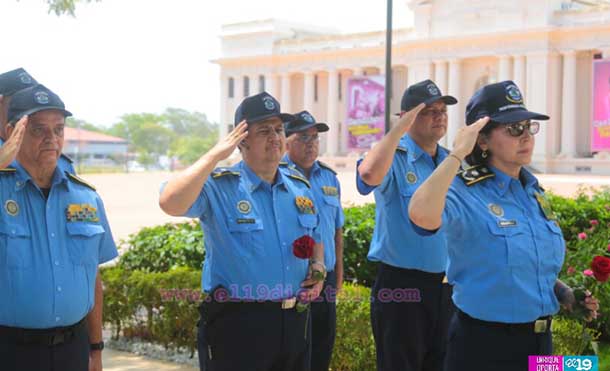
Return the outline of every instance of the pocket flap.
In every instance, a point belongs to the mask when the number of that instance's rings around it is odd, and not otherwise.
[[[555,234],[562,235],[562,231],[560,227],[557,223],[556,221],[547,220],[546,223],[549,230]]]
[[[0,223],[0,233],[4,234],[11,237],[29,237],[30,233],[29,229],[25,226],[18,224],[10,224]]]
[[[97,224],[93,224],[78,222],[68,222],[66,224],[69,235],[78,235],[87,237],[91,237],[95,235],[104,233],[105,231],[102,225]]]
[[[315,228],[318,224],[318,216],[315,214],[299,214],[298,217],[300,225],[306,228]]]
[[[338,207],[341,205],[337,196],[324,196],[324,199],[325,203],[333,206]]]

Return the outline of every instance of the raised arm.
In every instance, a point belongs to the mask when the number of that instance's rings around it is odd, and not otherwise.
[[[171,179],[167,184],[160,195],[159,204],[162,210],[168,214],[174,216],[179,216],[184,215],[195,201],[200,193],[202,188],[209,176],[216,166],[218,162],[229,157],[238,145],[248,135],[246,122],[242,121],[234,130],[221,140],[195,163]]]
[[[360,164],[357,170],[362,180],[367,184],[371,186],[376,186],[381,184],[391,165],[394,157],[394,153],[402,136],[410,128],[418,114],[426,105],[422,103],[400,117],[398,122],[367,154]]]
[[[458,131],[454,143],[454,149],[450,155],[444,160],[416,191],[412,197],[409,204],[409,215],[412,222],[422,228],[429,230],[434,230],[439,228],[442,223],[442,215],[445,205],[447,193],[452,182],[462,161],[474,148],[479,133],[489,120],[488,118],[482,118],[473,124],[462,128]]]
[[[17,123],[14,128],[7,129],[9,134],[8,138],[2,147],[0,147],[0,169],[6,168],[16,157],[20,149],[28,122],[28,116],[26,115],[21,118]]]

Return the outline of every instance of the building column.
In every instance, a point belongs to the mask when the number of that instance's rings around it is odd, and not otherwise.
[[[362,67],[353,67],[352,70],[353,74],[351,75],[357,77],[365,75],[364,74],[364,68]]]
[[[281,75],[281,102],[280,100],[281,107],[284,112],[292,112],[291,95],[291,74],[287,72]]]
[[[228,133],[228,125],[229,123],[227,109],[227,104],[229,99],[228,94],[228,77],[221,73],[220,82],[221,89],[220,90],[221,99],[220,100],[220,122],[219,139],[222,139],[226,137]]]
[[[273,73],[269,73],[265,74],[265,91],[277,99],[276,95],[277,93],[277,75]]]
[[[499,82],[507,80],[512,80],[512,68],[511,63],[512,65],[511,57],[507,55],[503,55],[499,57],[498,66],[498,80]]]
[[[328,71],[328,83],[327,106],[327,123],[329,127],[329,130],[326,135],[327,137],[327,144],[326,153],[327,155],[334,156],[338,154],[339,136],[338,109],[338,72],[335,68]]]
[[[448,63],[445,61],[434,61],[435,69],[435,75],[433,80],[439,88],[442,94],[447,94],[448,90],[447,91],[448,83]],[[446,133],[440,141],[440,144],[447,147],[448,143],[448,136]]]
[[[526,60],[525,56],[515,56],[513,66],[513,80],[523,93],[526,91]]]
[[[458,100],[458,104],[448,106],[448,128],[446,138],[447,146],[451,148],[457,132],[462,125],[464,125],[464,115],[460,108],[461,104],[460,86],[461,68],[461,62],[459,59],[449,60],[449,71],[448,94],[454,97]]]
[[[304,109],[312,112],[313,108],[314,100],[314,71],[304,71]]]
[[[575,142],[577,136],[576,129],[576,52],[572,50],[562,52],[563,60],[563,74],[562,96],[561,131],[561,150],[560,155],[563,157],[576,157]]]
[[[249,95],[252,96],[260,93],[261,91],[260,81],[259,78],[260,74],[256,74],[254,73],[249,75],[250,83],[250,90]]]

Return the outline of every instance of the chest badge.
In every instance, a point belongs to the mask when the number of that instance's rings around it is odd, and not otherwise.
[[[297,196],[295,200],[297,208],[298,208],[300,213],[305,214],[314,214],[315,210],[314,205],[312,200],[304,196]]]
[[[323,193],[326,195],[331,196],[338,196],[338,191],[336,187],[330,186],[322,186]]]
[[[548,220],[557,220],[557,215],[553,212],[550,201],[545,195],[539,192],[535,192],[534,194],[537,201],[539,205],[542,210],[544,215],[547,219]]]
[[[417,175],[413,172],[408,172],[406,175],[406,179],[409,185],[410,184],[414,184],[416,183],[418,179]]]
[[[66,220],[69,222],[99,222],[99,218],[97,214],[97,208],[89,204],[69,204],[66,210]]]
[[[7,213],[11,216],[17,216],[19,212],[19,206],[17,202],[13,200],[7,200],[5,203],[5,209]]]
[[[246,200],[242,200],[237,203],[237,208],[240,213],[245,214],[246,214],[250,212],[252,208],[250,202]]]
[[[494,215],[498,217],[503,217],[504,215],[504,211],[502,207],[496,204],[491,203],[488,206],[489,211]]]

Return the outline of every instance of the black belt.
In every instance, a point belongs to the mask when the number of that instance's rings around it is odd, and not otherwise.
[[[70,326],[45,329],[27,329],[3,326],[0,326],[0,337],[11,340],[19,344],[53,346],[69,342],[73,339],[77,332],[77,331],[86,326],[86,317],[77,323]]]
[[[545,333],[551,331],[552,317],[550,316],[541,317],[535,321],[524,323],[507,323],[486,321],[474,318],[456,308],[457,315],[464,321],[488,327],[532,333]]]

